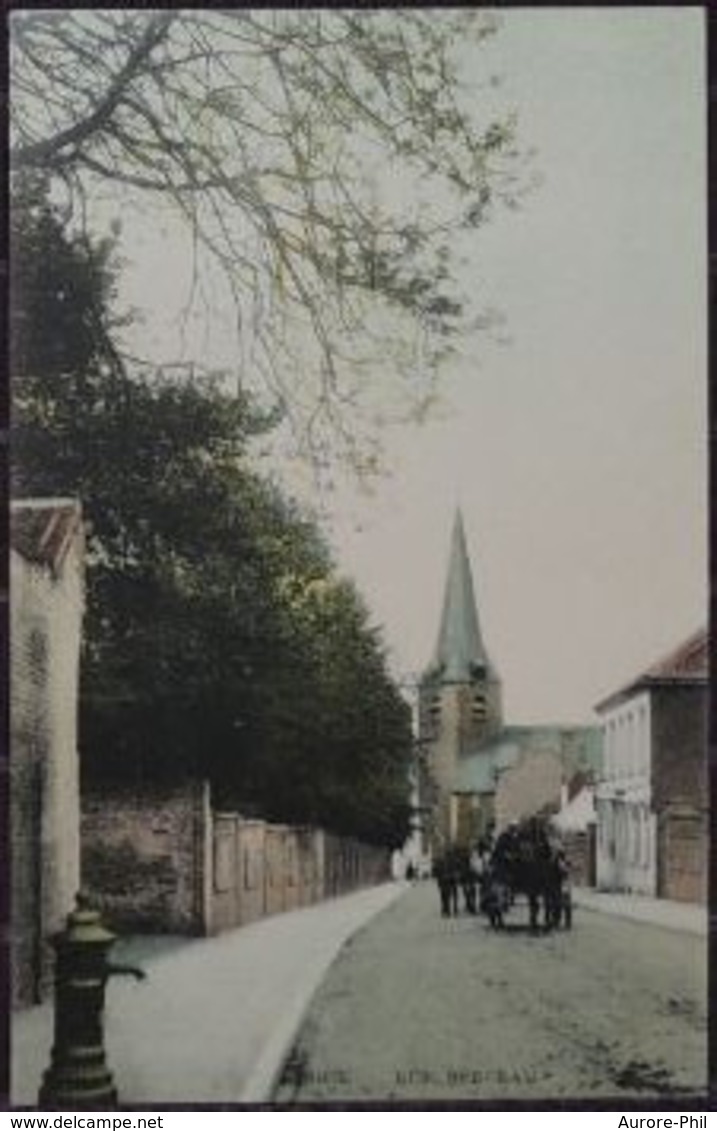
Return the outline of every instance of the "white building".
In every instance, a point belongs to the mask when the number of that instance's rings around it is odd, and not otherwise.
[[[604,752],[603,775],[596,791],[596,806],[598,818],[597,855],[597,887],[605,890],[634,892],[651,895],[656,895],[656,821],[652,806],[652,758],[650,694],[642,690],[613,705],[607,704],[601,708]]]
[[[661,660],[596,707],[602,721],[604,766],[595,797],[598,822],[597,851],[597,886],[605,890],[622,891],[696,902],[706,897],[706,806],[706,703],[709,636],[702,629]]]
[[[37,499],[11,504],[10,604],[11,876],[11,961],[13,1004],[25,1005],[39,1000],[48,989],[52,955],[48,939],[61,928],[72,906],[80,883],[80,817],[77,727],[81,633],[84,599],[84,540],[80,504],[73,499]]]

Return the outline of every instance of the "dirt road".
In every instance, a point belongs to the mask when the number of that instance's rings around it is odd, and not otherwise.
[[[528,910],[516,908],[511,918],[516,928],[493,933],[482,918],[441,919],[434,885],[426,883],[415,886],[361,931],[343,950],[315,997],[273,1097],[277,1103],[382,1099],[462,1099],[686,1096],[704,1090],[706,1077],[706,941],[699,937],[578,909],[573,931],[533,936],[524,927]]]

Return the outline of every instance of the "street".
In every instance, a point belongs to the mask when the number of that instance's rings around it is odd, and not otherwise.
[[[492,933],[483,918],[440,918],[435,886],[427,881],[412,888],[364,927],[343,949],[314,998],[284,1068],[273,1098],[279,1104],[356,1099],[478,1099],[688,1095],[705,1089],[707,1030],[707,970],[705,938],[578,908],[573,931],[533,936],[526,930],[527,908],[515,907],[506,933]]]

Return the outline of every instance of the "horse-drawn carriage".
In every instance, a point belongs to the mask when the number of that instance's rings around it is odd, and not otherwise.
[[[536,818],[531,818],[502,832],[492,850],[482,884],[481,905],[493,927],[499,929],[503,927],[505,916],[521,896],[526,897],[529,909],[530,929],[537,930],[540,910],[542,905],[545,929],[563,926],[568,930],[572,925],[572,904],[568,879],[568,868],[562,850],[551,841],[545,823]]]

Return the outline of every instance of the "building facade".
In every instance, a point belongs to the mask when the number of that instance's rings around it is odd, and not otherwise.
[[[603,709],[604,759],[604,775],[600,781],[597,798],[598,836],[597,884],[601,889],[655,895],[657,890],[656,820],[652,805],[652,750],[650,696],[646,691]]]
[[[52,955],[49,940],[72,908],[80,881],[80,820],[77,715],[83,600],[84,542],[80,504],[70,499],[22,500],[11,506],[10,701],[11,958],[12,999],[15,1006],[38,1002],[49,989]]]
[[[707,892],[707,842],[708,838],[707,755],[708,635],[702,629],[660,661],[598,705],[604,736],[605,763],[596,798],[598,832],[597,843],[597,881],[600,888],[703,903]]]

